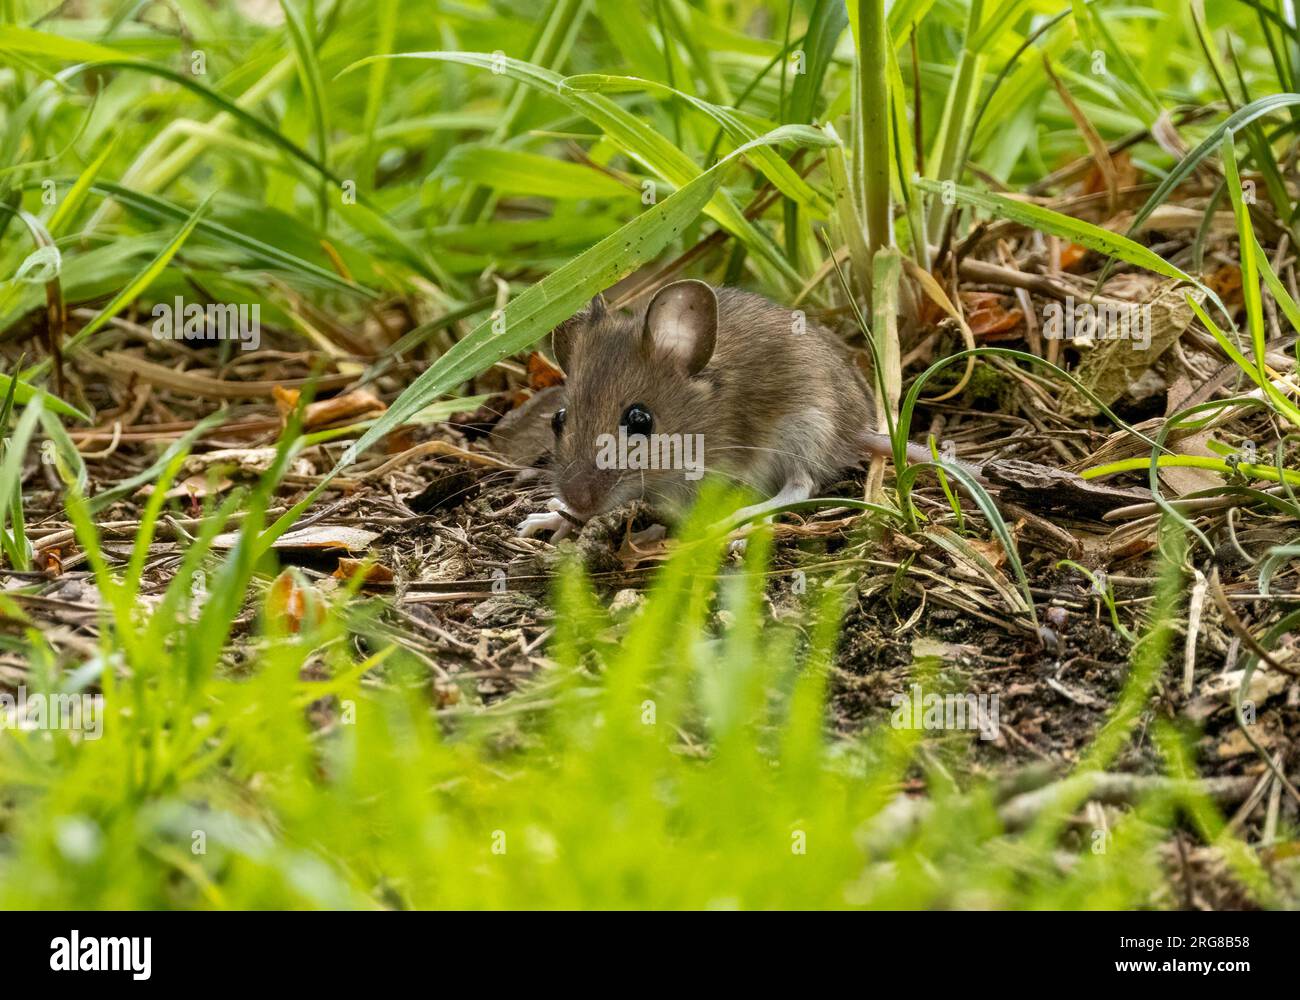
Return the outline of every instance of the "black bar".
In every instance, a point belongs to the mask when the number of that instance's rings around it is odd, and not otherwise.
[[[666,987],[690,968],[693,983],[707,975],[731,986],[788,971],[812,984],[828,975],[869,988],[900,980],[965,993],[978,984],[1046,988],[1111,983],[1143,984],[1209,982],[1218,990],[1295,975],[1295,919],[1279,913],[539,913],[41,913],[1,914],[5,985],[11,989],[25,982],[140,985],[260,988],[280,982],[309,989],[443,981],[444,976],[486,975],[483,985],[496,991],[511,974],[555,987],[571,976],[577,982],[612,960],[640,978],[664,974]],[[79,956],[125,967],[114,971],[65,971],[75,931]]]

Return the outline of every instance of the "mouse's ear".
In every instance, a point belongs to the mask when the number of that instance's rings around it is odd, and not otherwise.
[[[718,322],[718,306],[715,292],[707,283],[689,278],[667,285],[655,294],[648,307],[642,338],[643,343],[652,355],[669,359],[691,375],[698,373],[708,364],[714,352]]]
[[[552,343],[556,360],[565,373],[569,374],[569,361],[572,356],[573,348],[581,329],[588,324],[603,319],[607,313],[607,305],[602,293],[598,293],[592,299],[588,306],[554,329],[552,333]]]

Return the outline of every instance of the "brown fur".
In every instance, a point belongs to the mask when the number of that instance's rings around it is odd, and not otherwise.
[[[646,307],[632,315],[607,312],[600,300],[555,331],[556,352],[567,371],[567,418],[555,450],[554,474],[557,493],[576,514],[586,519],[636,497],[669,514],[691,501],[698,484],[686,478],[681,470],[625,470],[596,468],[597,436],[616,433],[626,407],[639,402],[654,415],[654,434],[703,434],[705,467],[768,498],[793,477],[806,476],[814,489],[862,458],[862,436],[873,428],[874,407],[865,381],[829,332],[811,323],[796,334],[793,312],[759,296],[731,288],[716,289],[718,318],[715,349],[706,366],[694,376],[654,352],[643,337]]]

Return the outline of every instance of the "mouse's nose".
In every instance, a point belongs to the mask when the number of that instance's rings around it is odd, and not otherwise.
[[[560,491],[562,498],[574,514],[585,520],[598,512],[604,498],[602,487],[595,475],[579,475],[564,484]]]

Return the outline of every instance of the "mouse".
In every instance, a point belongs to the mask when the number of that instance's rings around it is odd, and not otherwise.
[[[888,453],[888,440],[876,432],[874,399],[870,387],[840,341],[826,328],[758,294],[686,278],[661,287],[637,312],[612,311],[601,294],[551,334],[555,357],[567,376],[565,402],[550,418],[554,439],[551,467],[554,495],[547,512],[528,515],[518,526],[519,535],[529,536],[549,531],[557,541],[579,524],[637,498],[672,521],[688,508],[705,473],[721,476],[768,499],[736,513],[742,518],[808,498],[844,470],[858,465],[868,453]]]

